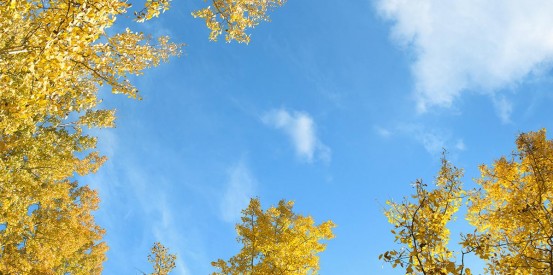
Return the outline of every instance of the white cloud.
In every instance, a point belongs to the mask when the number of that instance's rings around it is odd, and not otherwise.
[[[506,124],[511,122],[510,118],[511,116],[512,110],[513,108],[512,103],[503,96],[497,96],[493,98],[493,101],[497,115],[501,119],[502,123]]]
[[[100,191],[101,201],[101,207],[95,214],[98,224],[104,227],[108,230],[105,240],[109,243],[111,248],[108,257],[111,262],[120,262],[125,259],[143,259],[147,256],[140,253],[147,251],[154,241],[159,241],[170,249],[171,253],[177,254],[176,267],[173,274],[187,275],[191,274],[186,258],[190,258],[194,250],[186,250],[191,246],[188,239],[193,233],[190,228],[186,228],[179,223],[183,216],[189,215],[183,209],[169,204],[167,182],[161,177],[146,173],[143,168],[129,158],[121,157],[119,138],[112,130],[93,130],[92,134],[99,136],[98,148],[101,153],[111,158],[119,159],[118,163],[109,160],[96,174],[89,175],[83,178],[82,182]],[[145,266],[147,270],[149,263],[139,262],[133,262],[126,267],[120,267],[121,274],[128,274],[134,266]],[[141,236],[134,245],[136,249],[129,250],[124,235]],[[124,232],[129,222],[141,224],[134,229],[132,234]]]
[[[249,205],[250,198],[254,197],[254,192],[256,184],[256,180],[245,163],[241,160],[240,162],[231,167],[228,172],[228,181],[220,206],[221,215],[224,221],[235,223],[241,216],[241,211]]]
[[[392,35],[396,42],[407,47],[415,53],[415,60],[412,69],[416,84],[415,92],[419,111],[425,111],[427,107],[436,106],[448,107],[465,91],[481,91],[491,94],[519,83],[529,76],[545,67],[550,67],[553,57],[553,1],[541,0],[531,1],[509,0],[492,0],[488,1],[474,0],[453,1],[433,0],[377,0],[377,10],[383,17],[393,22]],[[500,107],[499,116],[504,115],[503,111]]]
[[[159,201],[155,205],[159,219],[159,221],[154,224],[152,229],[156,240],[167,246],[169,248],[170,252],[177,255],[175,272],[182,275],[187,275],[191,274],[187,264],[183,261],[182,257],[187,251],[182,250],[183,247],[186,247],[182,232],[178,232],[176,229],[175,218],[173,208],[168,205],[164,194],[159,196],[161,197],[155,201]]]
[[[445,149],[449,151],[451,150],[462,151],[466,150],[466,146],[462,139],[455,139],[449,131],[442,130],[440,129],[430,128],[417,124],[402,124],[396,127],[398,133],[413,138],[424,147],[424,148],[429,154],[437,156]]]
[[[384,128],[380,126],[375,126],[375,130],[378,135],[383,138],[389,138],[391,136],[392,132],[388,129]]]
[[[458,139],[455,145],[455,147],[457,150],[462,151],[466,150],[466,146],[463,140],[462,139]]]
[[[291,140],[295,148],[297,155],[309,162],[313,161],[315,157],[324,161],[330,161],[331,157],[331,152],[330,148],[321,142],[316,135],[316,127],[314,122],[310,115],[304,112],[289,112],[284,109],[278,109],[266,113],[262,118],[262,120],[265,124],[270,125],[285,132]]]
[[[430,153],[433,154],[437,154],[441,152],[445,147],[446,147],[445,142],[446,144],[445,137],[435,132],[424,132],[420,131],[422,132],[418,132],[416,137],[418,141],[422,143],[423,147]]]

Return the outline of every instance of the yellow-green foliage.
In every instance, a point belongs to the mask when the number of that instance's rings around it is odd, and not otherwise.
[[[104,231],[96,225],[91,212],[97,209],[99,200],[96,192],[72,180],[76,174],[83,176],[96,171],[105,160],[95,149],[97,139],[86,134],[88,128],[114,126],[115,111],[97,109],[99,86],[108,85],[115,92],[137,98],[137,90],[126,78],[131,74],[140,75],[144,69],[155,66],[180,52],[179,45],[169,42],[168,37],[162,37],[153,42],[145,35],[128,30],[109,36],[106,31],[120,14],[125,13],[131,6],[124,0],[30,0],[26,1],[0,1],[0,222],[4,227],[0,232],[0,274],[97,274],[101,272],[107,245],[101,241]],[[150,5],[145,12],[154,13],[158,6]]]
[[[204,19],[207,26],[211,31],[209,38],[215,42],[218,36],[224,33],[227,42],[234,40],[240,43],[250,43],[250,37],[246,32],[247,29],[256,27],[261,21],[269,21],[269,17],[267,13],[274,8],[284,5],[285,0],[212,0],[212,6],[193,12],[192,16]]]
[[[243,212],[242,221],[236,227],[239,240],[243,246],[239,253],[226,261],[221,259],[211,264],[220,270],[213,275],[224,274],[228,275],[241,274],[259,274],[270,275],[274,274],[295,275],[316,274],[319,268],[319,258],[317,254],[325,250],[326,245],[319,241],[334,238],[332,230],[335,225],[330,220],[317,226],[312,218],[295,214],[292,210],[293,202],[281,200],[276,207],[272,207],[265,211],[262,210],[259,199],[251,199],[249,206]]]
[[[516,141],[517,149],[510,158],[502,157],[494,162],[491,166],[485,165],[480,166],[481,178],[477,179],[478,189],[465,192],[461,188],[461,172],[444,160],[437,181],[436,188],[430,192],[420,180],[416,184],[416,191],[411,200],[407,199],[402,203],[389,202],[389,208],[385,213],[394,228],[395,241],[403,245],[401,249],[387,251],[379,257],[395,266],[405,267],[407,274],[470,274],[470,270],[465,267],[464,255],[472,252],[486,263],[486,272],[490,274],[553,274],[553,182],[553,140],[547,140],[545,130],[521,134]],[[473,233],[461,235],[461,250],[456,254],[448,249],[449,231],[446,226],[460,206],[463,197],[467,198],[468,208],[466,219],[475,228]],[[461,256],[460,262],[455,260],[457,255]]]
[[[476,228],[475,234],[469,234],[464,244],[472,248],[478,256],[487,262],[487,271],[493,274],[551,274],[553,270],[553,206],[551,202],[553,198],[553,141],[547,140],[545,130],[520,135],[516,141],[517,151],[509,158],[503,157],[494,162],[492,166],[481,165],[480,169],[482,177],[476,182],[482,187],[470,197],[469,211],[467,218]]]

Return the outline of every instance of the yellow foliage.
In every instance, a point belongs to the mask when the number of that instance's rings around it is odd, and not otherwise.
[[[388,202],[389,208],[384,212],[395,229],[391,231],[395,236],[395,241],[403,245],[401,249],[388,251],[380,255],[380,259],[391,263],[394,268],[399,265],[406,268],[406,274],[461,274],[470,271],[463,266],[455,264],[455,254],[447,248],[450,233],[446,225],[453,219],[461,204],[464,192],[461,188],[461,180],[463,172],[450,164],[443,156],[442,160],[442,167],[436,179],[436,188],[429,191],[427,185],[420,180],[416,181],[415,185],[416,193],[412,196],[413,202],[406,198],[402,203]]]
[[[153,39],[147,35],[127,29],[119,33],[106,32],[118,17],[126,13],[132,6],[125,0],[10,0],[0,2],[0,274],[100,274],[108,245],[102,242],[103,230],[96,225],[91,214],[98,206],[98,197],[95,191],[74,181],[76,175],[84,176],[96,172],[105,160],[96,150],[96,138],[86,134],[89,128],[114,127],[115,111],[98,109],[100,87],[107,86],[115,93],[121,93],[133,98],[139,98],[138,90],[127,79],[132,75],[140,75],[145,69],[154,67],[180,53],[181,45],[170,42],[168,37]],[[227,38],[245,42],[250,41],[243,31],[267,19],[266,12],[273,7],[282,4],[281,0],[215,2],[218,17],[225,21]],[[144,8],[135,13],[136,21],[143,22],[158,16],[169,8],[171,0],[145,0]],[[152,251],[157,273],[174,268],[174,256],[166,253],[164,246],[156,244]],[[208,25],[213,32],[215,25]]]
[[[249,206],[242,213],[242,222],[237,225],[238,240],[242,243],[243,247],[239,253],[227,261],[221,259],[211,264],[220,270],[212,274],[250,274],[269,275],[273,274],[294,275],[316,274],[319,268],[319,258],[316,254],[324,251],[326,245],[319,242],[334,238],[332,230],[335,226],[331,220],[315,226],[314,220],[309,216],[296,215],[292,210],[294,202],[281,200],[277,207],[272,207],[265,211],[262,210],[259,199],[251,199]]]
[[[148,261],[153,265],[154,272],[149,275],[166,275],[170,273],[175,267],[176,255],[169,253],[167,248],[157,241],[151,249],[151,253],[148,257]]]
[[[96,145],[94,138],[82,135],[78,130],[71,133],[66,130],[49,127],[40,127],[34,132],[17,132],[1,141],[5,147],[0,157],[0,222],[5,228],[0,231],[0,272],[4,274],[64,274],[68,271],[72,274],[99,274],[107,247],[101,240],[104,231],[95,224],[91,212],[97,209],[98,199],[96,192],[85,186],[81,186],[69,179],[76,173],[84,175],[94,171],[106,160],[94,151],[80,158],[75,155]]]
[[[385,212],[391,224],[395,227],[392,231],[396,238],[396,242],[404,245],[403,249],[387,251],[379,257],[385,261],[392,263],[393,267],[400,265],[406,268],[406,274],[471,274],[469,269],[464,267],[464,256],[468,253],[473,253],[487,264],[486,272],[490,274],[553,274],[553,182],[553,140],[546,140],[546,130],[535,132],[523,133],[516,140],[517,150],[510,158],[502,157],[494,162],[491,166],[484,165],[480,166],[481,178],[476,180],[481,188],[467,192],[461,189],[461,172],[444,161],[441,171],[437,179],[437,188],[428,192],[425,185],[417,181],[414,202],[407,200],[400,204],[389,202],[390,208]],[[454,253],[446,248],[449,237],[449,232],[446,225],[460,205],[463,196],[467,198],[468,208],[466,218],[475,228],[474,233],[461,235],[461,263],[456,265]]]
[[[139,12],[135,12],[136,20],[136,21],[140,22],[144,22],[145,20],[149,20],[160,15],[160,13],[167,11],[169,9],[171,0],[146,0],[145,6],[144,9]]]
[[[553,141],[547,140],[545,130],[520,135],[516,141],[517,151],[509,158],[503,157],[496,161],[491,167],[484,165],[480,166],[482,176],[477,182],[482,188],[471,196],[467,219],[476,227],[475,233],[467,235],[464,245],[473,249],[477,255],[487,261],[487,271],[493,274],[553,274],[553,206],[551,202],[553,198]]]
[[[42,122],[52,117],[63,120],[72,112],[82,112],[92,109],[98,104],[97,93],[99,86],[109,85],[115,92],[137,97],[137,89],[126,79],[130,74],[139,75],[144,69],[156,66],[170,56],[179,54],[180,45],[169,42],[167,37],[160,37],[154,44],[148,36],[128,30],[114,35],[108,35],[105,30],[111,26],[118,15],[125,13],[130,6],[127,2],[118,0],[70,1],[55,0],[45,1],[18,1],[14,8],[5,4],[0,4],[0,89],[2,93],[0,99],[0,134],[9,135],[22,130],[32,130],[38,122]]]
[[[246,29],[256,27],[262,21],[269,21],[268,12],[277,7],[284,5],[287,0],[212,0],[212,6],[193,12],[192,15],[195,17],[204,19],[207,27],[211,30],[209,38],[213,41],[217,40],[218,36],[224,32],[226,41],[228,42],[235,40],[240,43],[250,43],[250,36],[246,33]]]
[[[95,149],[97,139],[85,133],[89,127],[114,127],[114,110],[97,110],[99,86],[108,85],[115,92],[137,97],[137,90],[127,79],[129,75],[140,75],[143,70],[157,65],[171,56],[179,54],[180,45],[171,43],[166,36],[153,41],[146,35],[128,30],[110,36],[106,31],[118,16],[125,13],[130,6],[125,0],[29,0],[27,1],[0,1],[0,240],[0,274],[97,274],[101,272],[107,246],[102,242],[103,230],[96,225],[91,214],[99,205],[96,192],[74,181],[74,176],[94,173],[105,160]],[[147,13],[155,15],[160,6],[148,0]]]

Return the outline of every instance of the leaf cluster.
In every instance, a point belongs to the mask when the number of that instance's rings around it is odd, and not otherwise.
[[[517,149],[510,158],[502,157],[489,166],[485,165],[480,166],[481,177],[475,181],[481,187],[477,190],[464,191],[461,187],[461,171],[450,165],[444,158],[442,167],[438,175],[435,189],[430,191],[420,180],[415,184],[416,192],[412,197],[413,201],[407,200],[400,204],[389,202],[389,208],[384,212],[394,227],[395,242],[403,245],[401,249],[388,251],[380,255],[380,259],[391,263],[393,267],[399,266],[406,267],[406,274],[470,274],[470,269],[465,267],[464,256],[472,252],[486,263],[486,272],[492,274],[553,274],[553,207],[551,203],[553,199],[553,140],[547,140],[545,129],[537,132],[522,133],[516,140]],[[466,199],[468,210],[465,219],[475,228],[473,233],[461,235],[461,251],[455,253],[447,248],[449,233],[447,224],[458,209],[463,199]],[[460,264],[456,260],[455,255],[461,255]]]
[[[168,249],[165,246],[158,242],[157,241],[151,249],[151,253],[148,257],[148,261],[153,265],[154,272],[149,275],[166,275],[170,273],[175,267],[176,255],[170,254]]]
[[[395,242],[402,244],[402,249],[388,251],[380,255],[379,258],[391,263],[393,267],[399,266],[406,267],[406,274],[464,274],[470,274],[470,270],[456,264],[454,254],[447,247],[450,233],[446,225],[454,219],[453,215],[459,208],[465,192],[461,188],[461,180],[463,172],[450,164],[443,156],[442,160],[442,167],[436,179],[436,188],[429,191],[427,185],[420,180],[416,181],[414,185],[416,193],[410,197],[413,201],[406,199],[402,203],[387,202],[389,208],[385,213],[394,228],[391,232],[395,235]]]
[[[239,253],[226,261],[221,259],[211,264],[220,270],[212,274],[264,274],[268,275],[273,274],[295,275],[306,274],[316,274],[319,268],[319,258],[316,254],[324,251],[326,245],[320,241],[334,238],[332,230],[335,226],[331,220],[316,226],[313,219],[309,216],[298,215],[293,212],[293,202],[281,200],[277,206],[271,207],[265,211],[261,210],[260,200],[255,198],[250,200],[249,206],[242,211],[242,221],[236,227],[238,235],[238,240],[243,246]]]
[[[91,212],[97,209],[99,200],[96,192],[76,181],[76,177],[96,172],[106,159],[96,149],[96,138],[88,134],[90,128],[114,127],[115,111],[98,108],[101,101],[98,97],[99,89],[106,85],[111,87],[113,92],[138,97],[137,89],[127,80],[130,75],[140,75],[143,70],[157,65],[180,52],[180,45],[170,42],[166,36],[153,41],[149,36],[128,30],[110,35],[106,30],[112,26],[117,17],[127,12],[130,6],[126,1],[112,0],[29,0],[0,2],[0,226],[0,274],[97,274],[101,272],[107,246],[102,240],[104,230],[96,225]],[[153,6],[146,9],[158,9]]]
[[[250,36],[246,32],[247,29],[256,27],[261,21],[269,21],[268,12],[285,4],[286,0],[212,0],[212,5],[192,13],[194,17],[200,18],[205,20],[206,25],[211,31],[209,38],[215,42],[219,36],[224,33],[226,42],[234,40],[240,43],[250,43]]]
[[[99,94],[101,87],[110,88],[113,93],[124,94],[131,98],[140,98],[137,88],[129,80],[131,76],[140,75],[147,69],[168,61],[170,57],[180,55],[183,44],[172,43],[166,35],[156,38],[127,28],[121,32],[108,31],[118,18],[131,10],[131,4],[125,0],[10,0],[0,2],[0,274],[97,274],[101,272],[107,246],[101,239],[105,231],[96,225],[91,212],[97,209],[99,200],[96,192],[76,181],[77,177],[95,173],[106,160],[96,149],[97,138],[89,134],[91,128],[115,127],[115,110],[101,109]],[[267,19],[266,12],[276,6],[284,3],[280,0],[232,1],[215,0],[216,13],[225,23],[207,23],[212,32],[212,41],[220,32],[221,25],[226,24],[227,41],[234,39],[240,42],[250,41],[244,31]],[[145,0],[143,9],[134,12],[136,22],[140,23],[155,18],[169,9],[171,0]],[[168,273],[174,266],[174,258],[159,243],[152,250],[156,273]],[[211,7],[193,14],[202,18]],[[212,22],[212,18],[206,18],[206,22]]]

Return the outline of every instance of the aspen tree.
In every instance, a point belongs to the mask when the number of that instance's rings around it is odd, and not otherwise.
[[[211,264],[220,270],[213,273],[214,275],[223,274],[229,275],[240,274],[257,274],[269,275],[273,274],[296,275],[316,274],[319,268],[319,258],[317,254],[325,250],[326,245],[320,242],[334,238],[332,230],[335,226],[333,222],[328,221],[316,226],[312,217],[299,215],[293,212],[293,202],[281,200],[277,205],[263,211],[259,200],[254,198],[250,202],[249,206],[242,211],[241,223],[236,226],[239,241],[243,246],[239,253],[232,257],[227,262],[221,259]]]

